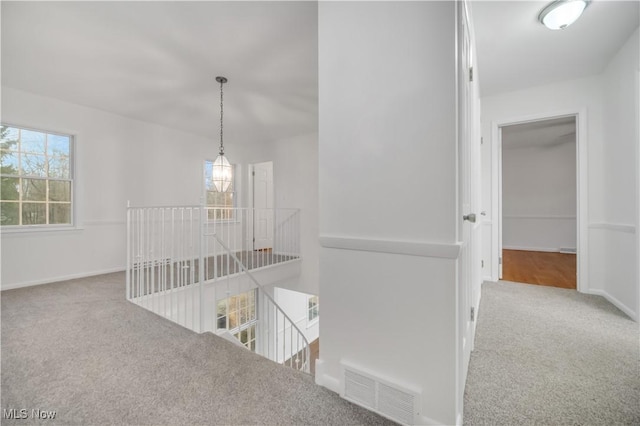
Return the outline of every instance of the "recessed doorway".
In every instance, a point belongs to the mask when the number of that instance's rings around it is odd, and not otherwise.
[[[577,121],[574,115],[501,126],[501,224],[502,268],[501,279],[523,283],[577,289],[577,209],[578,205],[577,186]]]

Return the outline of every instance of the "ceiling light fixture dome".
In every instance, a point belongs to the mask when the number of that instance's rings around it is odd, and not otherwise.
[[[553,30],[564,29],[573,23],[579,18],[590,1],[591,0],[556,0],[545,7],[539,15],[538,20],[548,28]]]

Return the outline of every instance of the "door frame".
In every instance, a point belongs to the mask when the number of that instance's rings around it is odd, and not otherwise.
[[[577,290],[584,293],[589,291],[588,278],[588,179],[587,112],[586,108],[568,110],[545,112],[525,116],[505,118],[491,122],[492,188],[492,221],[496,226],[492,227],[491,259],[492,265],[492,281],[498,281],[502,275],[501,255],[502,251],[502,151],[501,128],[507,126],[571,116],[575,116],[576,120],[576,213],[577,239],[576,243],[577,277]]]

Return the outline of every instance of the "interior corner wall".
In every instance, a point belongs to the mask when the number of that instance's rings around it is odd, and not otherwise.
[[[203,188],[203,160],[216,158],[215,143],[203,137],[34,94],[2,86],[2,123],[70,134],[75,137],[74,197],[76,229],[60,231],[1,232],[1,275],[2,289],[38,284],[115,271],[124,270],[126,250],[126,207],[129,200],[133,206],[200,204]],[[241,165],[251,161],[252,155],[262,155],[254,149],[231,144],[226,151],[233,162]]]
[[[454,424],[456,420],[456,259],[421,253],[410,254],[402,249],[429,248],[439,244],[456,249],[456,37],[455,2],[319,2],[319,108],[320,258],[320,295],[322,307],[321,351],[316,370],[316,382],[338,392],[344,384],[342,370],[344,362],[392,383],[420,389],[422,410],[418,423]]]
[[[604,186],[603,203],[603,220],[592,224],[590,231],[590,238],[594,238],[598,243],[595,247],[590,269],[594,272],[590,279],[592,288],[608,298],[635,320],[639,319],[640,309],[638,296],[639,290],[637,239],[639,214],[637,210],[638,187],[637,176],[638,127],[640,118],[637,101],[640,91],[638,84],[638,73],[640,69],[640,51],[639,32],[637,29],[621,48],[607,66],[602,75],[603,83],[604,129],[602,158]]]
[[[276,208],[300,208],[300,246],[302,259],[300,276],[290,281],[278,283],[280,287],[311,294],[319,295],[319,257],[318,224],[319,211],[318,206],[318,133],[311,133],[284,140],[276,141],[270,144],[269,157],[273,161],[274,169],[274,192]]]

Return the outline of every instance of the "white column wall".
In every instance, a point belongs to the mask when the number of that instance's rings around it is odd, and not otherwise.
[[[1,275],[2,289],[12,288],[125,269],[126,241],[126,204],[129,199],[133,205],[160,205],[199,204],[203,189],[203,161],[216,157],[218,141],[164,127],[127,118],[102,111],[37,95],[7,87],[2,87],[2,119],[3,123],[71,134],[75,136],[75,185],[76,230],[2,233],[2,270]],[[253,149],[245,144],[231,142],[226,145],[228,158],[243,170],[244,165],[263,155],[261,144]],[[242,198],[243,173],[238,174]]]
[[[594,251],[590,265],[592,291],[602,294],[613,302],[634,319],[638,320],[640,312],[639,289],[637,240],[639,213],[637,209],[638,190],[637,173],[638,128],[640,117],[637,103],[640,92],[638,80],[640,50],[639,33],[637,29],[609,63],[602,75],[604,116],[603,115],[604,145],[602,154],[604,188],[603,199],[603,220],[590,222],[590,236],[594,241]]]
[[[280,208],[300,208],[300,238],[302,262],[301,267],[301,275],[293,280],[279,283],[280,287],[312,294],[319,294],[319,259],[318,224],[319,211],[318,206],[318,133],[312,133],[285,140],[275,142],[271,144],[270,155],[274,165],[274,179],[275,207]]]
[[[320,219],[320,295],[322,303],[321,353],[316,372],[317,383],[339,392],[342,386],[341,363],[346,362],[398,385],[419,389],[422,395],[420,423],[454,424],[456,420],[456,244],[456,118],[455,2],[320,2],[319,7],[319,139]]]

